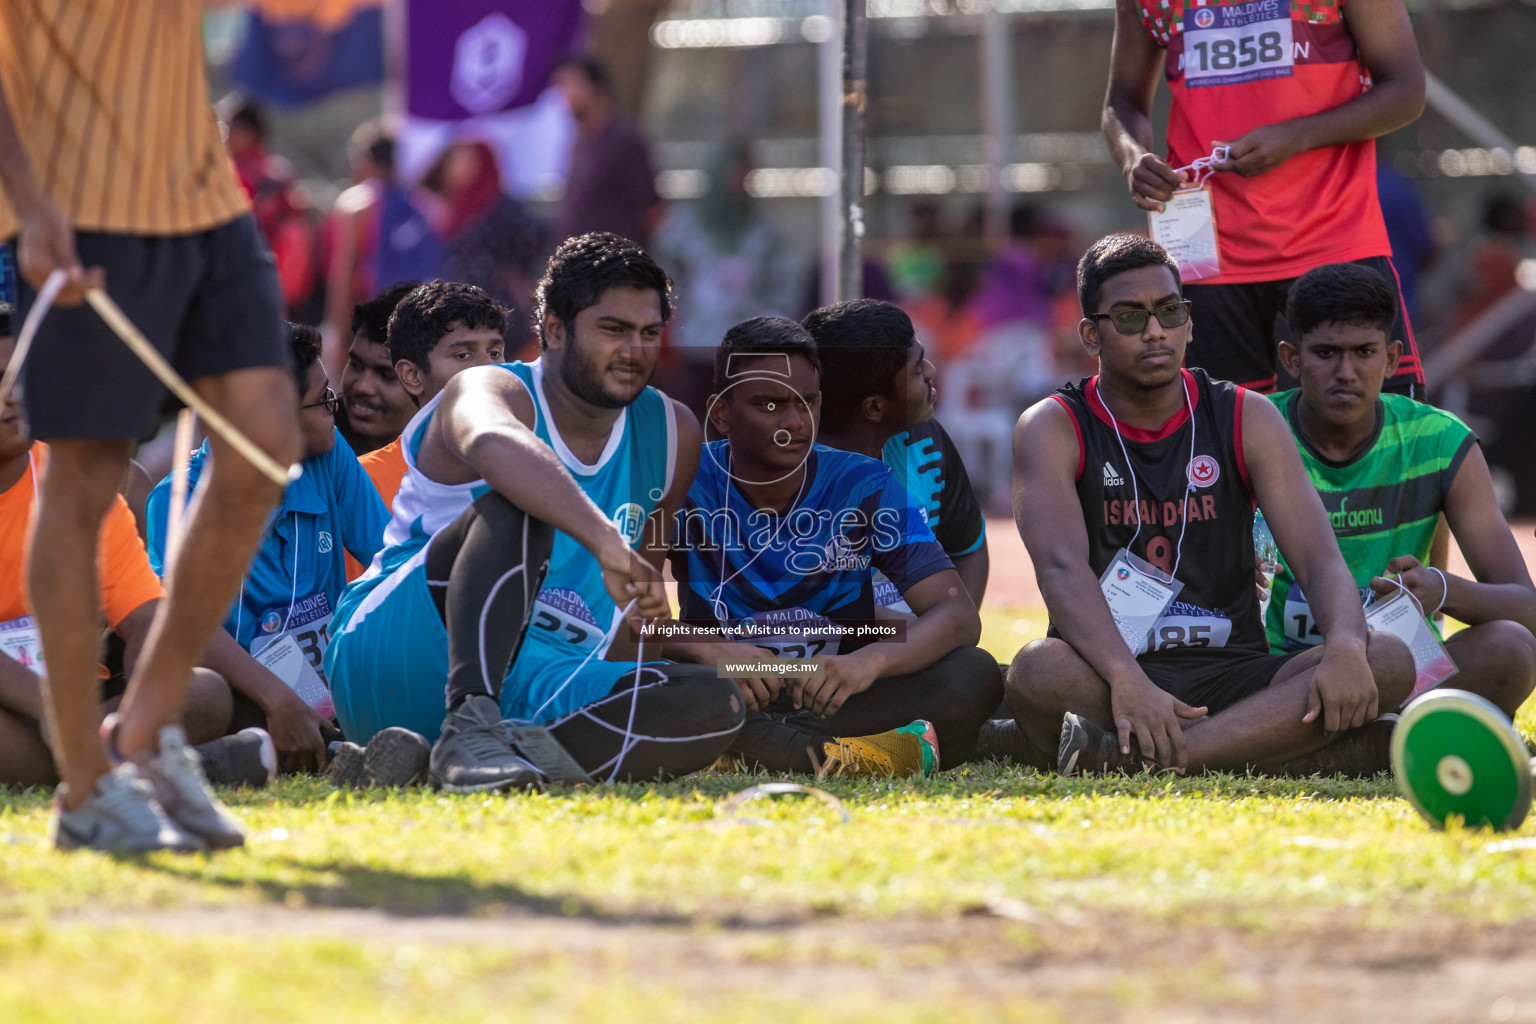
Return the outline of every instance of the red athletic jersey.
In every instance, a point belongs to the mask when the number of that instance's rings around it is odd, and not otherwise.
[[[1166,49],[1166,77],[1173,95],[1168,127],[1168,163],[1176,169],[1211,153],[1213,142],[1234,140],[1256,127],[1313,114],[1339,106],[1369,89],[1369,76],[1343,17],[1344,0],[1241,0],[1225,3],[1202,0],[1140,0],[1140,20],[1154,42]],[[1376,190],[1374,140],[1299,153],[1277,168],[1248,179],[1228,171],[1210,177],[1222,273],[1201,283],[1243,283],[1293,278],[1320,264],[1391,255]]]

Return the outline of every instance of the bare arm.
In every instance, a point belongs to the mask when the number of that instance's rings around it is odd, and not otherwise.
[[[1064,641],[1109,685],[1112,711],[1122,753],[1130,753],[1131,736],[1136,736],[1141,752],[1167,766],[1184,767],[1184,738],[1179,718],[1200,718],[1206,709],[1189,707],[1155,686],[1141,669],[1118,630],[1090,561],[1089,540],[1075,481],[1080,449],[1070,416],[1054,400],[1046,399],[1025,412],[1014,433],[1014,509],[1016,522],[1030,554],[1051,619]]]
[[[350,320],[354,276],[356,271],[357,235],[360,228],[360,217],[357,211],[343,208],[339,201],[331,213],[330,226],[332,230],[330,260],[326,273],[325,306],[323,321],[323,343],[328,350],[322,360],[333,379],[340,379],[340,370],[345,366],[345,356],[350,340],[344,336]]]
[[[1153,130],[1150,115],[1158,79],[1165,60],[1164,51],[1153,42],[1140,23],[1137,0],[1117,0],[1110,75],[1100,126],[1112,158],[1126,178],[1132,199],[1143,209],[1158,211],[1185,179],[1152,152]]]
[[[1029,552],[1051,621],[1063,638],[1112,689],[1121,684],[1149,683],[1119,632],[1090,563],[1089,540],[1075,481],[1079,453],[1076,435],[1068,414],[1054,400],[1046,399],[1024,412],[1014,433],[1014,511],[1016,524]]]
[[[1514,620],[1536,634],[1536,590],[1517,544],[1497,505],[1487,464],[1480,447],[1474,445],[1458,470],[1446,499],[1445,515],[1474,576],[1471,580],[1445,573],[1443,584],[1439,574],[1423,568],[1411,557],[1394,558],[1384,572],[1401,573],[1401,582],[1413,592],[1428,613],[1440,604],[1442,612],[1468,625],[1501,619]],[[1372,585],[1382,595],[1397,591],[1395,586],[1383,580]]]
[[[925,668],[957,648],[978,643],[981,632],[980,616],[957,570],[943,570],[925,577],[901,593],[917,617],[908,623],[903,640],[883,640],[867,646],[855,653],[877,660],[876,678],[907,673]]]
[[[532,399],[520,380],[503,368],[490,366],[465,370],[449,381],[418,458],[418,466],[428,477],[446,483],[465,483],[480,478],[523,512],[569,535],[594,555],[602,568],[605,585],[620,608],[637,598],[637,613],[644,618],[665,618],[670,610],[659,572],[632,549],[617,528],[579,487],[552,449],[536,436],[530,424],[535,423]]]
[[[702,434],[697,418],[687,407],[668,397],[673,409],[677,426],[677,448],[674,475],[670,488],[648,518],[641,552],[646,561],[660,574],[672,545],[676,515],[693,481],[700,459]],[[712,663],[714,655],[693,649],[698,646],[713,651],[717,644],[698,645],[685,642],[669,641],[654,648],[661,656],[689,662]],[[610,649],[612,655],[617,647],[619,656],[612,661],[634,656],[635,644],[627,637],[621,635]]]
[[[966,590],[978,610],[982,603],[989,576],[990,560],[986,541],[984,536],[981,544],[976,550],[952,559],[955,569],[959,574]]]
[[[139,536],[142,542],[147,540],[146,502],[154,484],[144,467],[134,459],[130,459],[119,492],[123,496],[134,516]]]
[[[1363,651],[1367,633],[1357,587],[1340,553],[1327,514],[1297,454],[1293,436],[1278,410],[1267,400],[1242,401],[1245,457],[1256,497],[1285,561],[1302,587],[1327,643],[1356,643]]]
[[[917,617],[909,622],[903,639],[880,640],[848,654],[825,657],[825,675],[791,681],[796,705],[824,718],[834,716],[848,698],[869,688],[877,679],[922,670],[960,646],[976,643],[980,635],[980,619],[958,573],[949,568],[925,577],[902,593]]]
[[[1324,639],[1323,657],[1315,673],[1308,710],[1303,720],[1311,722],[1321,714],[1328,734],[1361,725],[1376,717],[1378,710],[1377,690],[1366,657],[1366,626],[1357,587],[1339,549],[1324,508],[1297,454],[1294,438],[1278,409],[1266,399],[1242,400],[1243,450],[1256,498],[1282,555],[1306,594]]]
[[[1415,121],[1423,111],[1426,90],[1425,77],[1412,28],[1402,0],[1351,0],[1344,8],[1343,18],[1355,40],[1363,63],[1372,76],[1372,88],[1334,108],[1296,119],[1264,125],[1231,142],[1229,157],[1216,169],[1251,176],[1275,168],[1297,153],[1375,138]]]
[[[323,767],[326,761],[325,746],[320,730],[325,721],[281,680],[258,662],[222,626],[214,631],[200,666],[216,672],[226,680],[232,689],[255,703],[266,717],[266,725],[279,755],[280,768],[285,771]],[[147,636],[158,604],[158,600],[145,603],[117,624],[116,631],[125,641],[124,672],[130,675]]]
[[[63,269],[67,275],[66,283],[57,300],[59,304],[72,305],[82,302],[86,288],[105,287],[104,275],[100,268],[83,269],[76,247],[74,231],[40,186],[20,137],[4,88],[0,85],[0,184],[18,216],[17,264],[21,274],[34,289],[39,289],[54,269]]]

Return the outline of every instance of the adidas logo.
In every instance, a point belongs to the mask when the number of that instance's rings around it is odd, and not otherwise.
[[[1111,463],[1106,461],[1103,466],[1103,485],[1107,487],[1112,486],[1121,486],[1125,483],[1124,479],[1120,476]]]

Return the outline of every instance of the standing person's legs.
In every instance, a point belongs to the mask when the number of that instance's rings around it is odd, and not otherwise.
[[[851,696],[833,716],[821,719],[808,710],[796,710],[782,697],[776,710],[748,712],[742,729],[731,749],[751,762],[773,771],[813,772],[827,739],[877,735],[925,719],[936,728],[940,768],[956,767],[973,757],[978,730],[998,706],[1003,690],[995,659],[976,647],[961,647],[918,672],[878,679],[867,691]]]
[[[48,663],[45,705],[61,776],[66,786],[65,805],[73,809],[94,790],[97,779],[111,767],[99,736],[100,685],[97,674],[99,599],[97,569],[98,541],[102,521],[117,496],[116,488],[129,454],[127,441],[55,440],[39,488],[29,557],[29,593]]]
[[[1276,320],[1283,305],[1284,293],[1272,282],[1241,284],[1188,284],[1182,292],[1191,303],[1192,335],[1185,359],[1187,366],[1203,368],[1214,379],[1229,380],[1244,387],[1267,393],[1275,389],[1277,368]]]
[[[52,452],[42,480],[29,566],[31,591],[46,650],[58,652],[60,667],[49,674],[49,711],[71,809],[90,792],[109,764],[92,719],[98,700],[95,668],[97,532],[123,474],[130,440],[153,434],[166,390],[91,308],[54,309],[44,320],[22,378],[33,435],[51,443]],[[86,264],[102,267],[113,298],[148,340],[232,420],[281,461],[298,457],[297,392],[288,370],[275,270],[248,217],[201,234],[161,238],[82,232],[76,238]],[[216,439],[217,466],[199,489],[178,572],[169,579],[170,597],[161,605],[125,700],[117,750],[124,755],[156,747],[160,727],[173,722],[209,637],[228,607],[278,489]],[[22,303],[29,306],[36,296],[23,286]]]

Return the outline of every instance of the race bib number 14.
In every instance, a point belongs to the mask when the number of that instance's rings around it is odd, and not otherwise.
[[[1252,2],[1186,8],[1184,19],[1184,42],[1183,67],[1186,84],[1189,88],[1237,84],[1264,79],[1292,76],[1294,64],[1293,35],[1289,0],[1252,0]]]

